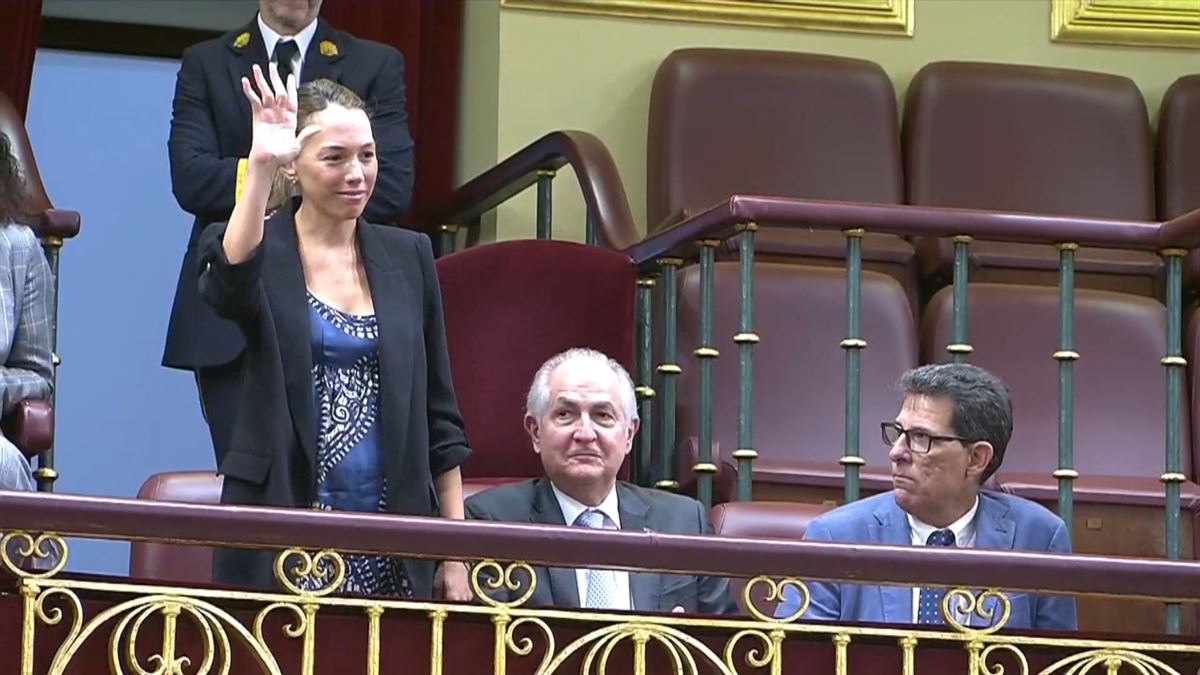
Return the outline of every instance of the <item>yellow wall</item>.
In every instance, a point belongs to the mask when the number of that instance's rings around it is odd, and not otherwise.
[[[652,79],[659,63],[674,49],[699,46],[816,52],[875,60],[889,73],[902,99],[907,82],[922,65],[935,60],[978,60],[1095,70],[1129,76],[1142,88],[1153,120],[1164,89],[1181,74],[1200,71],[1200,50],[1070,45],[1049,41],[1050,0],[915,0],[915,37],[905,38],[696,24],[547,13],[498,8],[498,0],[467,0],[462,146],[458,166],[460,179],[466,179],[551,130],[580,129],[598,135],[616,158],[638,226],[644,230],[647,113]],[[556,238],[582,239],[583,208],[571,172],[563,170],[555,181],[554,225]],[[534,205],[532,190],[499,210],[497,229],[501,238],[532,237]]]

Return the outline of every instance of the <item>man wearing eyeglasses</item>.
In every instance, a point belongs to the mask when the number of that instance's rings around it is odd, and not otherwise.
[[[905,373],[898,384],[904,395],[896,420],[882,423],[882,440],[889,448],[894,490],[840,507],[814,520],[806,530],[805,541],[1019,550],[1070,553],[1070,537],[1062,520],[1040,505],[1012,495],[981,489],[1001,464],[1012,430],[1012,402],[1007,388],[996,376],[969,364],[926,365]],[[811,600],[802,618],[816,620],[945,625],[942,605],[948,589],[807,582]],[[1005,627],[1021,629],[1076,629],[1077,620],[1073,598],[1007,593],[1012,611]],[[1001,617],[996,597],[985,597],[981,612],[967,613],[955,595],[949,604],[951,619],[962,626],[985,627]],[[787,586],[775,616],[788,617],[800,610],[800,593]]]

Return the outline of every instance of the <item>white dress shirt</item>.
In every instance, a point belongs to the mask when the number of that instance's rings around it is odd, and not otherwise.
[[[585,511],[594,509],[604,514],[611,523],[610,528],[619,530],[621,526],[617,495],[615,486],[601,503],[595,507],[589,507],[562,492],[551,482],[551,486],[567,525],[572,526],[580,515]],[[630,589],[628,572],[620,570],[613,570],[615,582],[616,609],[633,610]],[[581,605],[587,596],[588,568],[576,568],[575,572],[578,595]]]
[[[964,515],[945,528],[938,528],[920,521],[911,514],[907,514],[910,527],[911,542],[913,546],[925,546],[930,535],[940,529],[948,529],[954,534],[956,547],[961,548],[974,548],[976,540],[976,525],[975,520],[980,500],[976,497],[974,504]],[[917,618],[921,587],[914,587],[912,593],[912,620],[915,624]],[[955,611],[956,619],[965,625],[969,617]]]
[[[268,58],[272,57],[277,43],[282,39],[293,39],[296,43],[299,51],[292,64],[292,72],[296,78],[297,86],[301,81],[301,72],[305,55],[316,31],[317,19],[314,20],[294,36],[283,36],[273,30],[264,22],[260,13],[257,17],[257,22],[261,33]]]

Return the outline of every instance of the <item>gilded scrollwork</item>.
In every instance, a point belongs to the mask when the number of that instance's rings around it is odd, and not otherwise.
[[[265,622],[268,616],[278,610],[283,610],[293,615],[293,621],[282,625],[282,631],[287,637],[294,639],[303,636],[308,629],[309,624],[307,615],[298,605],[288,602],[277,602],[268,605],[257,613],[253,627],[254,636],[262,644],[267,644],[264,628]]]
[[[1015,675],[1028,675],[1029,671],[1028,662],[1023,652],[1015,645],[1004,643],[997,643],[984,648],[980,654],[979,661],[982,672],[988,675],[1009,675],[1003,663],[994,660],[996,656],[1006,653],[1010,654],[1017,663],[1019,669]]]
[[[230,630],[237,637],[259,664],[263,672],[272,675],[280,675],[280,669],[272,653],[228,612],[206,601],[181,595],[150,595],[122,602],[98,614],[86,622],[82,628],[69,634],[55,654],[46,675],[60,675],[66,671],[83,645],[110,622],[115,621],[108,644],[109,671],[117,675],[125,675],[127,665],[132,675],[158,675],[166,673],[180,673],[192,662],[188,656],[176,656],[178,616],[187,615],[203,635],[198,675],[212,672],[214,664],[222,675],[230,673],[231,651]],[[156,614],[163,618],[162,650],[143,659],[137,657],[138,636],[145,621]],[[47,613],[45,617],[62,619]],[[154,664],[152,670],[143,664]],[[78,598],[73,603],[78,608]]]
[[[537,581],[535,572],[531,566],[523,562],[515,562],[503,567],[495,560],[484,560],[471,567],[470,582],[474,594],[482,603],[491,607],[512,609],[523,605],[535,591]],[[506,592],[512,600],[498,600],[493,594],[501,591]],[[517,575],[518,571],[525,582],[524,586]]]
[[[700,672],[697,656],[714,671],[726,675],[737,675],[737,671],[732,669],[704,643],[686,632],[670,625],[637,621],[632,621],[600,627],[582,636],[564,647],[544,668],[537,671],[539,675],[549,675],[556,672],[577,652],[586,648],[583,663],[579,671],[581,675],[605,675],[610,655],[617,646],[628,639],[634,644],[634,672],[645,672],[646,647],[651,641],[661,645],[672,664],[672,671],[678,675],[695,675]]]
[[[758,641],[759,646],[748,647],[744,658],[747,666],[753,669],[765,668],[781,658],[781,645],[784,635],[781,630],[774,630],[769,633],[756,629],[745,629],[736,633],[726,641],[724,652],[724,662],[727,669],[732,672],[737,672],[735,653],[738,644],[745,638],[752,638]]]
[[[790,623],[795,621],[807,611],[811,599],[809,591],[805,583],[794,577],[786,577],[778,580],[765,576],[759,576],[751,579],[746,585],[743,592],[744,605],[752,616],[761,621],[784,623]],[[783,591],[787,586],[795,589],[799,594],[801,600],[796,611],[785,617],[776,617],[765,614],[756,606],[753,596],[755,589],[760,586],[765,586],[767,590],[763,600],[767,602],[777,602],[782,600]]]
[[[942,608],[949,631],[902,627],[839,626],[827,623],[796,621],[810,605],[809,589],[798,579],[757,577],[749,581],[744,594],[750,617],[651,616],[524,607],[537,585],[533,567],[521,561],[505,565],[489,560],[474,566],[469,580],[481,602],[473,605],[337,595],[344,573],[342,558],[332,551],[287,551],[275,561],[287,592],[224,592],[181,588],[167,592],[161,587],[38,576],[17,566],[15,558],[66,550],[60,538],[10,533],[5,540],[11,565],[23,571],[16,584],[22,600],[21,675],[57,675],[77,669],[82,647],[88,640],[107,641],[107,671],[121,675],[230,675],[235,650],[249,653],[262,673],[273,675],[281,672],[271,646],[289,639],[302,640],[299,673],[314,673],[316,650],[329,648],[329,638],[318,639],[318,616],[326,612],[365,618],[367,674],[385,672],[380,661],[384,630],[395,630],[379,623],[382,616],[428,616],[430,623],[429,673],[455,672],[461,655],[446,650],[444,624],[466,616],[491,617],[494,672],[507,673],[508,656],[526,657],[538,675],[570,671],[588,675],[608,675],[631,654],[635,673],[658,672],[692,675],[700,673],[783,672],[784,640],[804,639],[813,649],[823,642],[834,652],[832,675],[851,674],[852,640],[896,644],[895,657],[905,675],[914,674],[917,646],[957,644],[969,653],[968,675],[1031,675],[1025,648],[1047,645],[1068,655],[1037,675],[1112,675],[1123,670],[1141,675],[1179,675],[1172,658],[1200,656],[1200,644],[1113,642],[1070,636],[1032,637],[995,634],[1007,625],[1012,611],[1007,597],[994,588],[975,593],[964,589],[948,590]],[[799,609],[791,616],[777,619],[752,606],[750,599],[778,601],[790,585],[799,596]],[[37,631],[62,636],[50,663],[34,663]],[[80,593],[114,596],[119,599],[92,617],[85,616]],[[585,622],[586,634],[567,641],[555,631],[574,622]],[[236,617],[218,605],[225,599],[253,607],[251,616]],[[723,642],[710,642],[716,632]]]
[[[955,588],[947,592],[942,600],[941,611],[946,624],[958,632],[980,635],[995,633],[1006,625],[1011,613],[1011,605],[1007,597],[997,589],[987,589],[977,593],[967,589]],[[970,627],[972,617],[982,619],[987,625],[983,628]]]
[[[11,575],[22,578],[43,579],[54,577],[65,567],[67,560],[67,546],[63,538],[53,533],[42,533],[35,536],[27,532],[18,530],[5,533],[0,537],[0,563]]]
[[[1128,649],[1118,648],[1100,648],[1077,653],[1064,658],[1042,670],[1039,675],[1054,675],[1060,672],[1072,675],[1087,675],[1098,666],[1103,666],[1108,674],[1119,673],[1123,666],[1127,666],[1141,675],[1180,675],[1179,671],[1161,660],[1144,653]]]
[[[274,572],[276,580],[290,592],[296,595],[308,597],[321,597],[335,593],[341,586],[345,578],[346,567],[343,557],[335,551],[326,549],[312,554],[299,548],[292,548],[284,551],[276,557]]]
[[[534,639],[527,635],[519,638],[516,638],[518,631],[526,626],[533,626],[540,632],[546,646],[543,652],[543,656],[535,673],[547,672],[546,668],[555,653],[555,640],[553,631],[544,620],[536,617],[523,617],[517,619],[507,626],[505,637],[506,647],[515,654],[522,657],[530,655],[533,651],[535,644]]]

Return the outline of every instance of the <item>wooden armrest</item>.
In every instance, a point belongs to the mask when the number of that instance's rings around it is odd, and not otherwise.
[[[4,434],[27,458],[31,459],[52,446],[54,434],[54,420],[52,407],[48,401],[27,399],[19,402],[13,411],[2,419]]]

